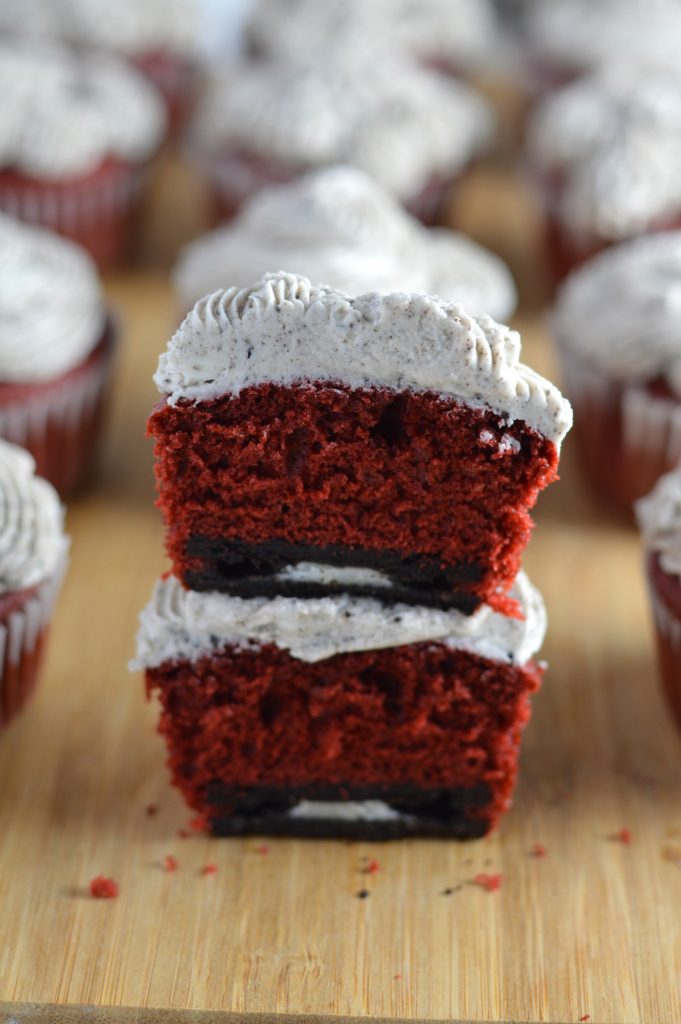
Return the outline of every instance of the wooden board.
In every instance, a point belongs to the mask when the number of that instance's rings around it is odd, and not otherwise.
[[[599,511],[583,492],[568,442],[561,483],[543,497],[526,567],[547,598],[551,628],[544,652],[551,665],[526,738],[516,806],[493,837],[476,843],[412,842],[378,845],[292,841],[224,840],[177,836],[189,816],[167,784],[162,743],[155,733],[156,707],[145,703],[140,679],[127,673],[138,613],[164,564],[159,517],[152,505],[151,454],[143,426],[156,395],[149,378],[176,316],[168,283],[160,264],[198,214],[184,177],[173,174],[158,193],[156,226],[146,247],[154,266],[110,280],[108,290],[125,328],[115,396],[98,487],[68,511],[74,561],[56,620],[41,691],[27,714],[0,738],[0,1020],[190,1023],[257,1015],[369,1016],[420,1020],[573,1022],[588,1013],[593,1024],[656,1024],[681,1020],[681,746],[658,692],[637,536]],[[541,295],[530,250],[532,220],[506,180],[493,173],[468,192],[463,216],[512,259],[524,290],[527,360],[552,373],[549,344],[534,310]],[[94,901],[87,894],[88,881],[101,872],[121,883],[117,901]],[[478,872],[502,872],[502,889],[491,894],[467,882]],[[165,216],[181,185],[187,189],[178,221]],[[178,857],[178,872],[165,873],[160,864],[167,853]],[[381,864],[374,875],[361,874],[365,854]],[[610,838],[623,826],[632,830],[630,846]],[[531,855],[536,842],[547,847],[544,859]],[[217,864],[217,875],[201,875],[205,864]]]

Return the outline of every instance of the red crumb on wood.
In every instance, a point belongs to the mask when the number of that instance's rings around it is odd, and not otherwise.
[[[207,823],[206,819],[203,815],[199,815],[189,821],[189,826],[191,830],[199,832],[203,832],[207,831]]]
[[[547,849],[542,843],[536,842],[532,847],[530,852],[532,857],[539,858],[544,858],[547,854]]]
[[[584,1024],[584,1022],[588,1022],[592,1019],[590,1014],[586,1014],[582,1016],[579,1019],[580,1024]]]
[[[215,875],[218,871],[218,867],[215,863],[210,863],[203,866],[201,870],[201,875]]]
[[[624,826],[611,836],[612,840],[629,846],[632,842],[632,832]]]
[[[90,893],[94,898],[101,899],[108,899],[117,898],[119,891],[119,887],[117,882],[112,878],[99,875],[91,880],[89,884]]]
[[[401,974],[396,974],[393,976],[393,980],[401,980],[402,976]]]
[[[373,859],[368,861],[362,868],[362,873],[372,875],[378,873],[380,870],[380,864],[377,860]]]
[[[147,817],[152,817],[156,815],[158,811],[158,807],[155,803],[151,803],[145,806],[145,813]]]
[[[267,855],[269,852],[269,846],[263,844],[255,848],[255,852],[261,855]]]
[[[497,891],[501,887],[504,875],[498,874],[478,873],[473,879],[473,883],[489,892]]]
[[[177,834],[180,839],[184,839],[189,838],[189,832],[185,829],[182,828],[178,829]]]
[[[178,868],[179,864],[176,858],[172,855],[169,854],[164,857],[162,864],[163,870],[169,873],[175,872]]]

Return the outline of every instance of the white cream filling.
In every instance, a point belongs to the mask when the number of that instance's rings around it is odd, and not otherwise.
[[[302,800],[297,805],[287,812],[287,817],[294,820],[311,820],[361,822],[386,822],[409,821],[413,817],[395,810],[383,801],[377,800],[353,801],[328,801]]]
[[[392,580],[380,571],[368,568],[348,566],[338,566],[303,561],[287,566],[273,577],[274,581],[282,583],[318,584],[324,586],[338,585],[350,587],[379,587],[389,589],[393,586]]]

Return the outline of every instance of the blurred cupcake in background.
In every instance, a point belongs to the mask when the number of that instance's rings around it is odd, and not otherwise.
[[[68,541],[63,529],[63,513],[57,494],[50,484],[35,475],[35,464],[28,453],[0,439],[0,728],[4,727],[23,707],[34,689],[40,672],[50,620],[67,565]]]
[[[202,296],[228,286],[244,287],[274,268],[284,267],[354,296],[370,292],[426,292],[461,304],[474,315],[486,314],[504,322],[514,313],[517,296],[511,273],[500,259],[462,235],[445,229],[427,229],[405,212],[398,202],[362,171],[347,167],[331,167],[304,176],[291,183],[265,188],[246,203],[237,218],[188,245],[180,255],[173,277],[183,313],[188,312]]]
[[[563,278],[571,269],[604,248],[632,237],[681,226],[681,77],[665,73],[649,74],[618,65],[570,86],[541,103],[531,120],[528,139],[530,168],[536,180],[547,214],[549,256],[557,281]]]
[[[2,0],[0,7],[0,35],[37,36],[70,44],[84,50],[97,50],[115,54],[133,63],[159,90],[165,102],[169,125],[174,128],[181,124],[188,115],[196,90],[201,29],[202,0],[117,0],[111,8],[99,0]]]
[[[289,61],[299,61],[302,51],[313,52],[339,36],[358,39],[369,38],[380,39],[386,50],[400,51],[430,66],[456,76],[467,75],[489,64],[499,45],[499,29],[492,0],[346,0],[258,0],[246,24],[246,43],[253,55]]]
[[[633,501],[648,492],[659,477],[681,460],[681,232],[669,232],[631,241],[599,255],[569,277],[559,294],[551,324],[562,364],[565,390],[575,410],[575,434],[585,474],[594,491],[629,514]]]
[[[681,728],[681,466],[673,471],[663,476],[649,495],[637,502],[636,513],[644,545],[646,571],[655,627],[661,680],[670,707]]]
[[[0,114],[0,210],[22,220],[47,227],[81,244],[103,269],[120,262],[130,248],[146,170],[162,139],[165,123],[164,109],[157,93],[138,73],[116,58],[102,55],[81,56],[62,48],[38,44],[7,42],[0,47],[0,94],[4,97]]]
[[[71,495],[87,481],[95,459],[110,380],[116,330],[107,315],[94,266],[84,250],[58,236],[0,215],[0,436],[29,449],[37,464],[38,472],[53,484],[63,497]]]

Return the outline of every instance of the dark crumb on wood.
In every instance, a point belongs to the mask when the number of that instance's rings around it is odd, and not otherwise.
[[[370,894],[368,889],[360,889],[356,894],[357,898],[363,900],[368,898]]]

